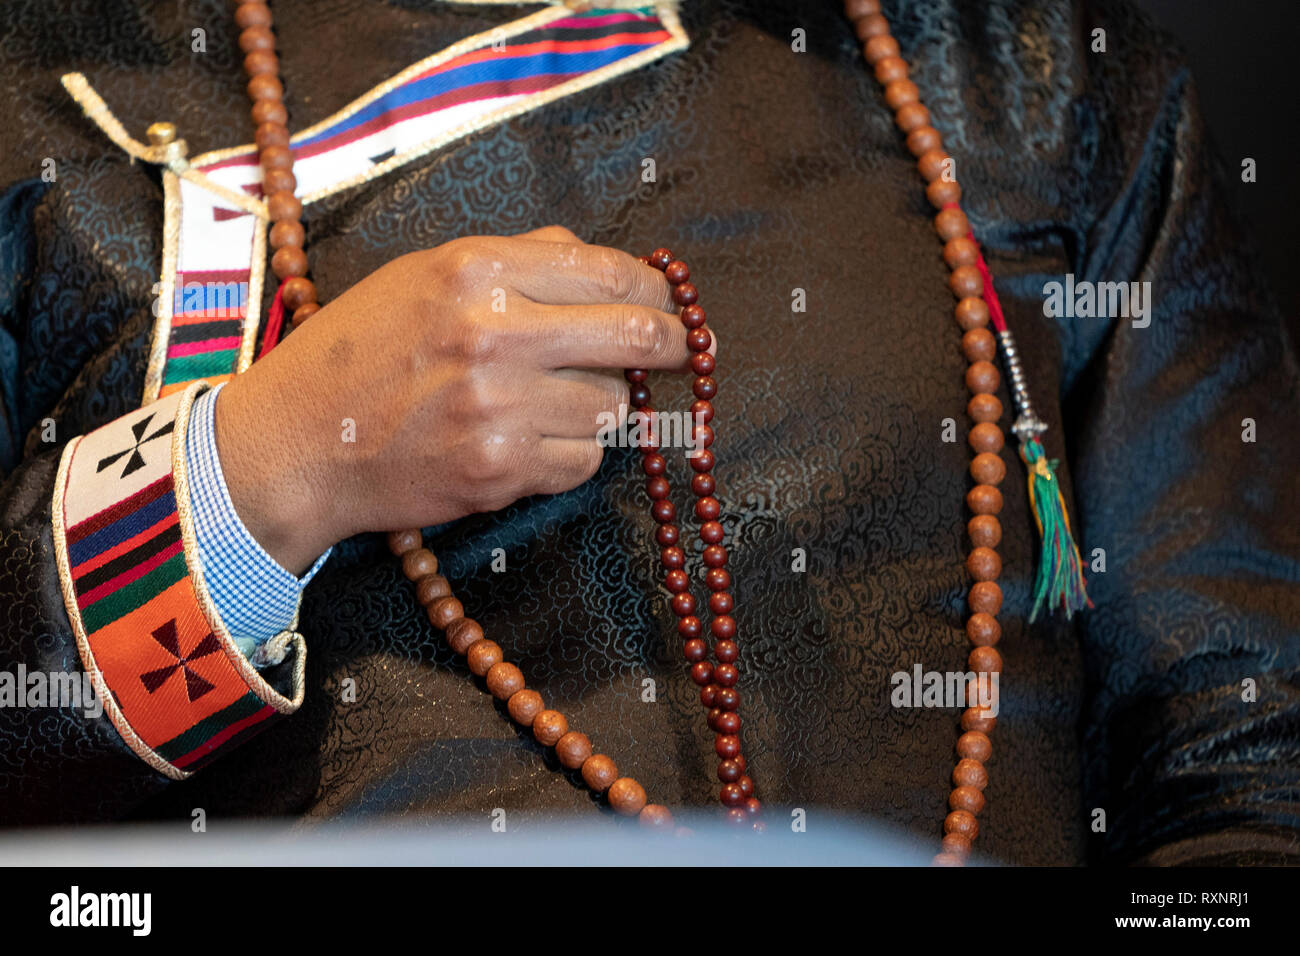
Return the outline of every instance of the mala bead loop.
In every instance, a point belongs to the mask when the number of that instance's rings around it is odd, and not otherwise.
[[[466,656],[470,672],[484,679],[488,691],[504,704],[513,721],[530,728],[537,742],[556,749],[557,758],[568,770],[579,770],[586,784],[599,793],[607,792],[610,805],[619,815],[634,816],[647,828],[672,828],[672,814],[662,805],[648,804],[645,790],[631,777],[619,777],[615,763],[604,754],[594,754],[588,736],[571,730],[562,712],[546,708],[540,693],[527,688],[520,668],[505,661],[500,646],[484,637],[482,626],[464,615],[464,608],[438,569],[437,558],[424,546],[420,529],[399,529],[386,534],[388,549],[401,560],[403,575],[416,584],[416,596],[432,624],[442,630],[454,653]],[[293,194],[297,185],[272,26],[272,12],[262,0],[246,0],[237,4],[234,17],[239,29],[259,163],[270,226],[271,268],[281,284],[276,296],[296,327],[319,310],[315,286],[306,276],[305,231],[301,223],[302,202]],[[708,402],[716,393],[713,357],[707,353],[712,343],[688,265],[662,246],[641,260],[664,272],[689,333],[688,343],[694,356],[696,408],[702,401],[713,418]],[[703,624],[691,615],[695,605],[683,570],[684,552],[676,546],[678,536],[662,456],[647,446],[644,467],[660,527],[658,536],[671,583],[680,583],[676,610],[692,623],[701,650],[707,650],[698,636]],[[644,369],[626,371],[633,405],[648,410],[650,401]],[[176,142],[175,126],[156,124],[148,132],[155,147]],[[734,621],[724,615],[715,621],[714,634],[726,639],[735,633]],[[698,426],[692,433],[706,450],[713,442],[713,430]],[[707,535],[721,554],[714,567],[725,562],[720,525]],[[713,467],[712,452],[694,463],[696,472],[705,473]],[[727,712],[726,729],[739,731],[739,715]],[[735,667],[726,663],[725,683],[735,683]],[[709,680],[713,677],[712,665],[702,660],[696,663],[708,668]]]

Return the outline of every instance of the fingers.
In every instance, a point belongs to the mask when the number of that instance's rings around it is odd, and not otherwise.
[[[627,415],[628,385],[620,378],[579,369],[562,369],[545,376],[534,397],[528,424],[542,437],[565,438],[593,438],[603,430],[617,428]]]
[[[576,488],[594,476],[601,464],[604,450],[595,438],[559,438],[552,437],[542,439],[536,449],[537,475],[525,494],[558,494]]]
[[[662,273],[619,250],[581,243],[519,240],[511,242],[511,253],[515,258],[514,290],[539,303],[555,305],[606,303],[638,305],[666,312],[676,310],[668,283]]]
[[[641,306],[623,305],[590,305],[586,306],[533,306],[539,310],[537,320],[528,322],[523,332],[541,367],[552,369],[571,367],[586,368],[685,370],[692,354],[687,346],[687,331],[676,315]],[[711,341],[708,351],[716,355],[717,341]]]

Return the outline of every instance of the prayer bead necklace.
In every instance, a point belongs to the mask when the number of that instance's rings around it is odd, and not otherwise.
[[[691,405],[695,509],[700,525],[714,645],[712,661],[688,576],[662,450],[649,438],[640,447],[665,578],[692,680],[701,687],[700,698],[715,738],[721,801],[731,822],[761,830],[760,805],[741,749],[736,632],[720,505],[714,494],[713,411],[715,358],[707,352],[712,340],[687,264],[661,247],[640,260],[665,274],[687,330],[696,401]],[[541,695],[527,687],[520,668],[505,661],[501,647],[484,636],[481,626],[466,615],[431,551],[424,547],[420,528],[389,533],[388,541],[433,625],[443,631],[452,651],[465,657],[472,673],[483,678],[490,693],[504,702],[512,719],[529,728],[540,745],[553,747],[562,766],[579,772],[590,789],[605,794],[612,809],[649,827],[670,827],[674,820],[666,807],[648,802],[644,787],[631,777],[620,777],[614,760],[594,751],[588,736],[570,729],[563,713],[546,707]],[[294,195],[293,161],[270,10],[265,1],[241,2],[234,12],[249,86],[256,143],[271,220],[272,271],[281,281],[268,318],[261,355],[275,345],[286,308],[295,328],[319,310],[314,284],[308,279],[300,201]],[[627,370],[630,406],[641,415],[652,415],[646,370]]]
[[[1029,469],[1030,499],[1045,542],[1033,614],[1045,599],[1071,612],[1089,604],[1059,485],[1037,439],[1046,428],[1032,408],[1014,340],[1003,319],[988,269],[959,204],[962,189],[951,174],[952,166],[877,0],[844,0],[846,12],[926,186],[927,199],[938,209],[934,224],[941,239],[968,369],[972,488],[965,498],[971,511],[967,635],[972,645],[967,664],[977,676],[1001,672],[999,610],[1001,480],[1005,477],[998,368],[993,364],[1000,341],[1019,415],[1013,429],[1022,442],[1021,455]],[[737,625],[713,469],[715,358],[707,352],[712,340],[686,264],[661,247],[640,260],[665,273],[687,332],[694,378],[692,480],[711,616],[712,658],[689,580],[662,450],[650,439],[639,446],[666,585],[692,679],[699,687],[719,762],[720,798],[730,821],[762,831],[761,807],[740,744]],[[530,728],[539,744],[554,748],[559,762],[607,799],[614,811],[655,829],[673,826],[667,807],[649,802],[643,786],[625,775],[558,711],[546,708],[542,695],[526,687],[523,674],[465,613],[417,528],[389,533],[387,541],[432,623],[517,722]],[[248,0],[235,10],[268,212],[273,273],[281,280],[267,321],[262,355],[276,343],[286,309],[295,328],[321,308],[307,268],[301,217],[270,9],[263,0]],[[977,703],[964,710],[938,865],[960,865],[968,858],[984,805],[995,716]],[[631,407],[640,415],[653,415],[646,370],[627,370]]]

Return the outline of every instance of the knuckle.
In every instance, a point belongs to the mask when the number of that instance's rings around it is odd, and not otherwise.
[[[550,224],[539,230],[539,238],[544,238],[549,241],[560,242],[571,242],[575,243],[579,242],[578,238],[570,229],[558,224]]]
[[[460,325],[454,340],[454,351],[457,358],[472,364],[482,364],[495,356],[500,340],[500,331],[496,324],[480,316],[472,316],[465,319]]]
[[[461,426],[474,426],[491,420],[495,417],[496,407],[495,390],[485,376],[471,372],[459,378],[451,388],[448,397],[448,408],[451,420]]]
[[[466,291],[477,288],[483,282],[489,262],[479,241],[473,238],[462,238],[448,243],[441,247],[442,265],[447,283],[456,291]]]
[[[500,435],[489,434],[483,436],[476,442],[473,452],[473,471],[477,480],[484,485],[484,494],[500,493],[500,485],[506,481],[512,471],[512,457]]]
[[[599,290],[607,299],[617,302],[624,302],[630,299],[635,289],[635,276],[626,266],[626,260],[612,249],[600,248],[595,251],[595,258],[593,264],[594,274]]]
[[[647,310],[634,307],[626,307],[618,318],[619,335],[618,344],[638,366],[644,366],[653,362],[663,353],[667,345],[664,327],[654,314]]]

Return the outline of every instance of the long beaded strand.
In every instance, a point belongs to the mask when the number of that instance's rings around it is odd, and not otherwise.
[[[1002,633],[996,616],[1001,609],[1002,593],[997,583],[1002,563],[997,549],[1002,533],[998,516],[1003,504],[999,486],[1007,471],[1000,454],[1005,440],[999,424],[1003,406],[995,394],[1001,378],[994,363],[998,343],[989,328],[991,283],[986,283],[987,269],[960,205],[961,185],[943,174],[953,167],[903,59],[878,0],[845,0],[845,9],[886,100],[925,181],[927,198],[938,211],[934,226],[944,243],[943,258],[951,270],[949,286],[958,300],[954,315],[963,332],[961,348],[969,363],[964,381],[972,394],[967,411],[973,423],[967,439],[974,454],[969,470],[976,484],[965,497],[972,516],[967,527],[972,546],[965,565],[973,582],[967,595],[970,612],[965,629],[972,646],[967,662],[970,669],[983,679],[1002,670],[1001,657],[995,647]],[[936,865],[963,865],[979,830],[977,817],[985,805],[984,791],[988,783],[987,763],[993,752],[989,736],[997,719],[984,708],[974,704],[963,711],[957,754],[940,852],[933,858]],[[998,316],[994,326],[1004,326]]]
[[[661,450],[650,440],[640,448],[665,576],[694,682],[699,685],[709,727],[714,731],[722,800],[730,820],[762,829],[759,803],[741,751],[736,632],[720,515],[711,472],[714,464],[711,399],[716,395],[715,360],[707,351],[712,341],[687,264],[661,248],[641,260],[665,273],[686,326],[696,379],[693,384],[693,481],[710,600],[714,661],[710,663],[685,566]],[[589,788],[606,795],[612,809],[649,827],[670,827],[674,821],[667,807],[648,803],[644,788],[631,777],[621,777],[612,758],[595,752],[587,735],[571,730],[562,712],[546,708],[541,694],[526,687],[523,674],[465,613],[431,551],[424,547],[420,529],[391,532],[387,540],[432,624],[444,632],[448,644],[506,707],[513,721],[530,728],[538,743],[553,748],[562,766],[579,772]],[[276,344],[283,309],[290,311],[295,329],[319,310],[315,287],[308,277],[300,201],[293,195],[296,184],[270,9],[263,0],[247,0],[236,8],[252,115],[271,227],[272,270],[281,281],[267,323],[262,355]],[[640,414],[652,413],[645,370],[627,370],[632,405]]]

